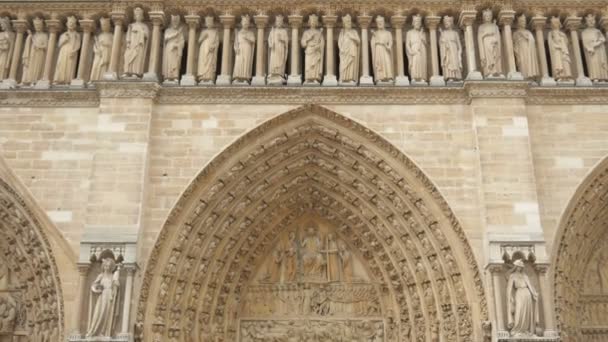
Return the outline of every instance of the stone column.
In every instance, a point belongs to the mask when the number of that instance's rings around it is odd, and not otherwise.
[[[390,18],[391,24],[395,31],[396,59],[397,66],[396,71],[395,86],[409,86],[410,84],[409,80],[404,71],[404,51],[403,28],[407,17],[400,15],[395,15]]]
[[[507,58],[507,79],[519,81],[523,81],[523,75],[517,71],[516,67],[513,43],[512,32],[512,26],[515,16],[515,11],[511,10],[501,10],[499,14],[499,22],[502,27],[504,43],[504,50],[506,54]]]
[[[48,45],[46,53],[45,63],[44,68],[42,79],[38,81],[35,85],[35,89],[46,89],[50,88],[51,83],[53,75],[53,71],[55,67],[55,52],[57,44],[57,36],[62,27],[60,19],[49,19],[45,21],[45,22],[49,32],[49,36]]]
[[[373,79],[370,75],[369,50],[370,46],[369,39],[369,34],[368,32],[372,17],[366,14],[358,16],[357,20],[359,25],[361,29],[361,55],[362,71],[359,82],[359,86],[373,86],[374,84]]]
[[[136,265],[125,265],[125,269],[127,274],[126,278],[124,303],[122,315],[122,324],[121,331],[120,335],[125,336],[129,336],[130,332],[129,333],[130,309],[132,298],[132,291],[134,274],[136,270]]]
[[[465,10],[461,12],[459,19],[459,26],[465,30],[465,46],[467,61],[467,66],[468,72],[466,80],[483,80],[482,73],[477,70],[476,58],[475,45],[475,39],[473,31],[473,25],[476,19],[477,12],[474,10]]]
[[[199,25],[200,21],[200,16],[191,14],[184,17],[189,29],[188,38],[187,62],[186,64],[186,74],[182,75],[182,77],[180,81],[180,85],[185,86],[193,86],[197,85],[196,79],[194,73],[194,68],[196,56],[195,54],[197,50],[197,41],[196,37],[197,29]]]
[[[600,27],[603,29],[607,39],[608,39],[608,12],[604,12],[601,17],[599,21]]]
[[[536,264],[535,268],[539,275],[540,293],[542,301],[542,306],[544,322],[544,336],[556,338],[559,337],[559,333],[557,332],[554,315],[555,313],[553,306],[553,294],[551,284],[550,285],[551,279],[548,274],[549,266],[548,264]]]
[[[299,29],[302,27],[303,17],[300,15],[295,14],[288,17],[289,24],[291,28],[291,49],[290,54],[291,58],[290,65],[290,75],[288,76],[287,85],[290,86],[300,86],[302,83],[302,77],[300,73],[300,54]]]
[[[109,68],[107,72],[103,76],[103,80],[118,80],[118,74],[119,72],[118,67],[120,58],[122,41],[123,29],[125,22],[126,16],[124,12],[112,12],[111,17],[114,24],[114,31],[111,56]]]
[[[161,56],[161,29],[164,24],[165,17],[164,12],[160,11],[149,12],[150,19],[153,25],[151,40],[150,55],[149,54],[148,72],[143,75],[143,80],[148,81],[157,82],[160,80],[158,75]]]
[[[582,17],[570,16],[565,19],[565,25],[570,32],[575,61],[576,68],[577,74],[576,82],[576,86],[591,86],[593,85],[590,79],[584,75],[584,71],[580,46],[578,30],[582,21]]]
[[[541,77],[540,86],[556,86],[556,82],[549,74],[547,58],[545,46],[544,31],[546,24],[547,20],[545,16],[539,15],[535,15],[531,20],[531,25],[535,31],[536,36],[537,52],[540,61],[541,73]]]
[[[221,74],[217,77],[216,85],[227,86],[231,84],[231,51],[232,47],[231,40],[231,31],[235,23],[235,17],[229,14],[225,14],[220,16],[220,22],[222,23],[224,31],[223,32],[222,60],[221,69]]]
[[[256,66],[255,75],[252,80],[252,85],[257,86],[264,86],[266,83],[265,63],[267,59],[265,52],[265,28],[268,22],[268,16],[263,14],[258,15],[254,16],[254,21],[256,25],[257,29],[256,48]]]
[[[83,306],[85,302],[87,285],[87,277],[89,270],[89,264],[78,264],[79,279],[76,300],[76,311],[72,321],[72,330],[71,337],[76,338],[80,338],[82,333],[81,329],[81,325],[84,320]]]
[[[431,74],[430,81],[430,86],[444,86],[445,82],[444,77],[440,75],[439,70],[439,57],[437,35],[437,28],[441,21],[441,17],[432,15],[426,17],[425,20],[426,25],[429,31],[430,41]]]
[[[502,265],[498,264],[492,264],[488,266],[488,269],[491,274],[492,281],[490,285],[493,293],[495,314],[496,327],[497,335],[500,336],[506,334],[508,338],[508,333],[505,328],[505,324],[503,296],[502,285],[500,281],[503,276],[503,269]]]
[[[24,35],[29,26],[27,20],[21,19],[11,21],[16,31],[16,36],[12,58],[9,73],[8,78],[2,81],[0,85],[0,89],[12,89],[16,87],[17,83],[17,78],[18,68],[20,64],[24,40]]]
[[[322,84],[324,86],[337,86],[338,84],[337,78],[335,72],[334,41],[334,30],[337,19],[336,15],[330,14],[332,15],[325,15],[322,17],[326,32],[326,42],[325,63],[326,67],[325,69],[325,73]]]
[[[90,66],[89,62],[90,58],[89,55],[91,48],[90,46],[91,36],[95,29],[95,21],[91,19],[82,19],[78,21],[83,31],[82,45],[81,45],[77,77],[71,81],[70,87],[84,87],[88,75],[86,74]]]

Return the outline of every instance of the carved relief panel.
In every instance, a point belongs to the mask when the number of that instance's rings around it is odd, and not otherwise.
[[[0,342],[7,342],[20,341],[19,338],[24,338],[28,335],[27,326],[27,316],[26,307],[23,300],[23,294],[17,285],[15,277],[11,275],[11,271],[0,255]]]

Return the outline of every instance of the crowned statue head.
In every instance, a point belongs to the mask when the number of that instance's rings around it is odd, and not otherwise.
[[[134,18],[136,22],[143,22],[144,18],[144,10],[140,7],[136,7],[133,12],[134,14]]]
[[[413,16],[412,20],[412,24],[414,28],[418,30],[419,29],[422,27],[422,18],[420,14],[417,14]]]
[[[520,259],[518,259],[513,262],[514,270],[515,272],[519,272],[523,271],[524,267],[525,267],[524,262]]]
[[[525,15],[526,14],[521,14],[517,19],[518,27],[521,29],[525,29],[527,25],[527,19]]]
[[[101,268],[102,266],[102,271],[105,273],[111,273],[113,272],[116,265],[116,264],[115,260],[111,257],[107,257],[102,259]]]
[[[594,14],[590,13],[586,16],[585,17],[585,22],[587,26],[587,27],[591,28],[595,28],[596,24],[596,18]]]
[[[77,25],[77,20],[75,16],[69,16],[67,19],[67,25],[68,30],[73,31],[76,29]]]
[[[318,16],[314,14],[311,14],[309,17],[308,22],[309,26],[314,29],[317,28],[318,24]]]
[[[550,20],[551,28],[555,30],[559,30],[561,27],[561,22],[559,17],[555,16],[553,16]]]
[[[484,23],[488,23],[492,22],[493,18],[493,14],[492,10],[488,8],[488,9],[483,10],[482,17]]]
[[[345,29],[351,29],[352,27],[352,17],[348,14],[347,14],[342,17],[342,22]]]
[[[42,18],[38,17],[35,17],[33,21],[33,25],[36,32],[42,32],[44,29],[44,22]]]
[[[446,29],[450,29],[453,27],[454,21],[454,17],[445,15],[443,18],[443,22],[444,26]]]
[[[279,14],[275,18],[275,27],[280,28],[282,28],[284,25],[284,16]]]
[[[248,29],[250,25],[250,22],[251,20],[249,15],[243,15],[241,18],[241,25],[243,29]]]
[[[205,19],[205,26],[208,28],[213,28],[215,26],[214,17],[212,16],[206,16]]]
[[[100,23],[101,31],[105,33],[107,33],[111,32],[111,23],[110,18],[103,17],[99,19]]]
[[[375,20],[377,28],[381,30],[385,29],[385,20],[383,16],[379,15],[378,15]]]
[[[181,23],[181,19],[180,15],[171,15],[171,26],[172,28],[177,29],[180,27]]]
[[[0,20],[0,26],[2,29],[2,31],[12,31],[12,29],[11,22],[9,17],[1,17]]]

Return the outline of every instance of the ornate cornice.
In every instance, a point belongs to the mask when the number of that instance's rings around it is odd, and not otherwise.
[[[128,81],[121,81],[119,82],[96,82],[95,87],[97,90],[99,98],[139,98],[156,99],[160,86],[158,83],[154,82]]]
[[[99,98],[94,90],[76,90],[67,88],[65,89],[39,90],[16,90],[0,91],[0,107],[95,107],[99,105]]]

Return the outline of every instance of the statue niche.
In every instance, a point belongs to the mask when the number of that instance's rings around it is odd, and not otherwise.
[[[357,337],[365,336],[365,341],[384,341],[385,330],[381,306],[381,298],[376,284],[371,281],[363,263],[351,250],[350,246],[332,228],[322,223],[301,224],[299,228],[293,228],[277,237],[273,248],[262,261],[251,284],[248,286],[240,312],[240,341],[245,342],[276,340],[281,341],[354,341]]]

